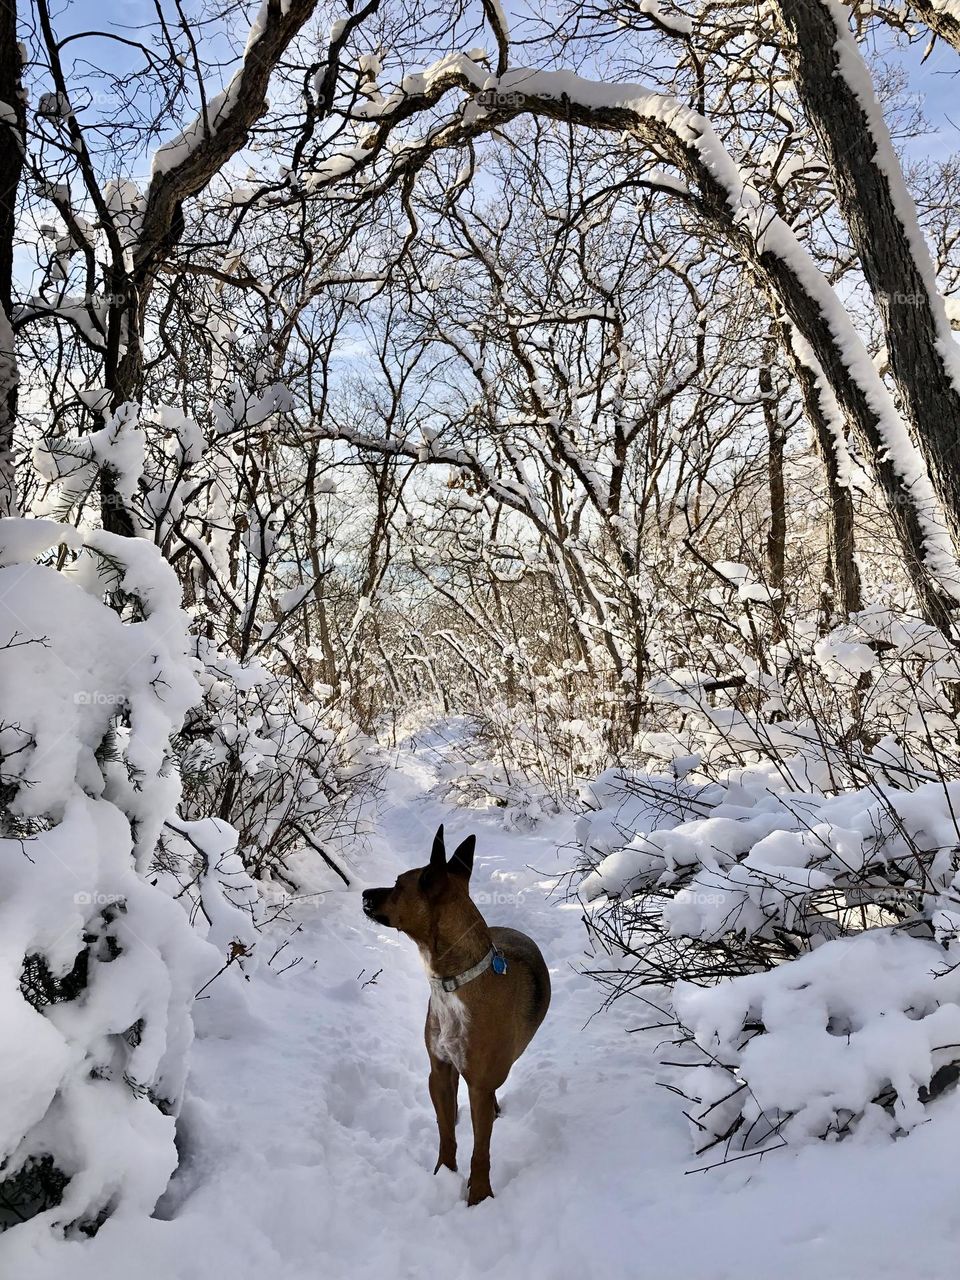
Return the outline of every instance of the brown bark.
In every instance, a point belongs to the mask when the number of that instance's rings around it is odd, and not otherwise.
[[[960,53],[960,19],[942,5],[930,0],[908,0],[904,6],[881,4],[877,5],[870,0],[866,3],[861,1],[852,7],[860,27],[868,20],[878,20],[899,30],[907,32],[913,39],[917,23],[926,26],[931,34],[947,43]]]
[[[942,39],[960,53],[960,21],[954,13],[928,0],[910,0],[907,11],[912,11],[916,16],[933,34]]]

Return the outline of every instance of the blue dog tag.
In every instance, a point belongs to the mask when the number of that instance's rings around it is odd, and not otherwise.
[[[492,960],[492,970],[498,975],[504,975],[507,971],[507,963],[504,957],[500,953],[495,953]]]

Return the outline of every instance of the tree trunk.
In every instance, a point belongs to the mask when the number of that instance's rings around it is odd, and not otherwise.
[[[855,522],[852,496],[849,486],[842,481],[833,434],[821,402],[821,395],[813,369],[798,357],[788,335],[783,335],[785,346],[801,391],[806,416],[814,431],[819,452],[824,464],[830,515],[828,579],[832,595],[841,617],[845,619],[862,608],[861,580],[855,557]]]
[[[25,113],[21,82],[21,57],[17,39],[17,13],[15,0],[0,0],[0,108],[4,113],[4,119],[0,120],[0,223],[0,516],[16,515],[18,511],[13,446],[17,411],[18,375],[13,331],[11,326],[12,306],[13,252],[17,197],[24,159]]]
[[[786,497],[783,464],[784,460],[785,432],[776,404],[772,400],[773,384],[772,371],[769,362],[765,362],[759,369],[759,387],[764,400],[762,405],[768,440],[767,462],[770,520],[766,541],[766,551],[768,586],[775,595],[771,602],[773,623],[771,637],[775,643],[783,639],[784,627],[786,544]],[[773,352],[771,342],[766,353],[768,360],[772,360]]]
[[[756,264],[763,273],[777,301],[782,304],[795,327],[810,346],[842,410],[856,432],[868,457],[898,538],[906,572],[912,584],[922,617],[948,636],[952,634],[950,612],[952,603],[940,588],[927,563],[926,530],[916,498],[890,453],[881,431],[876,407],[866,389],[853,377],[833,336],[828,321],[801,281],[783,259],[771,252],[762,252]],[[831,457],[835,445],[829,431],[822,441]],[[837,460],[833,458],[831,465],[835,472]]]

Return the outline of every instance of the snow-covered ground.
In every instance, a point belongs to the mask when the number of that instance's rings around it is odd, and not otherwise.
[[[952,1173],[960,1140],[960,1095],[943,1099],[935,1119],[898,1143],[819,1145],[692,1176],[688,1129],[676,1098],[656,1085],[652,1034],[626,1034],[647,1019],[642,1007],[624,1002],[593,1018],[601,991],[578,971],[586,940],[579,906],[550,896],[551,875],[563,870],[569,816],[527,834],[503,831],[502,812],[449,809],[432,797],[437,757],[429,751],[398,756],[382,815],[382,849],[364,867],[369,883],[390,882],[398,869],[426,861],[433,831],[442,819],[452,837],[475,829],[479,846],[472,890],[489,920],[526,930],[539,942],[551,968],[555,993],[548,1019],[500,1094],[504,1110],[493,1134],[492,1181],[496,1198],[468,1210],[463,1175],[432,1174],[436,1144],[422,1031],[428,989],[413,945],[363,919],[357,891],[334,892],[307,913],[294,943],[304,962],[282,975],[262,966],[247,986],[249,1014],[225,991],[204,1004],[183,1117],[183,1163],[154,1220],[111,1218],[93,1240],[64,1243],[36,1237],[28,1224],[0,1237],[0,1274],[21,1280],[197,1280],[226,1275],[232,1280],[373,1280],[431,1277],[564,1280],[599,1277],[757,1278],[952,1277],[960,1241],[960,1200]],[[470,1116],[462,1090],[459,1132],[462,1170],[468,1166]]]

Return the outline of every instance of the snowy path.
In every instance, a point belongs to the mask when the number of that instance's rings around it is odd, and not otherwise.
[[[892,1147],[821,1147],[703,1176],[685,1176],[691,1146],[676,1099],[655,1085],[648,1040],[624,1033],[643,1019],[638,1009],[622,1006],[587,1022],[599,1003],[599,990],[573,969],[585,942],[578,909],[547,900],[543,873],[558,870],[556,845],[570,833],[564,824],[527,836],[502,833],[497,813],[443,810],[426,796],[433,779],[429,764],[407,756],[394,779],[383,825],[398,866],[380,868],[384,879],[425,859],[436,823],[444,819],[452,836],[476,829],[479,849],[472,889],[490,920],[522,928],[536,938],[551,965],[555,995],[548,1019],[501,1093],[504,1111],[494,1130],[492,1176],[496,1198],[468,1211],[461,1176],[433,1175],[435,1134],[421,1034],[428,993],[414,946],[364,921],[356,893],[331,894],[296,938],[305,962],[287,974],[260,973],[249,985],[250,1019],[227,1038],[207,1033],[195,1046],[189,1097],[184,1111],[185,1161],[162,1207],[163,1217],[144,1223],[111,1219],[92,1242],[41,1245],[16,1232],[0,1241],[0,1274],[13,1280],[199,1280],[222,1275],[234,1280],[402,1280],[429,1277],[565,1280],[643,1276],[689,1280],[882,1276],[952,1276],[960,1232],[960,1193],[936,1171],[955,1167],[960,1101],[945,1102],[944,1122]],[[461,1092],[461,1168],[466,1168],[470,1145],[469,1113]],[[238,1015],[211,1002],[204,1016],[228,1024]]]

